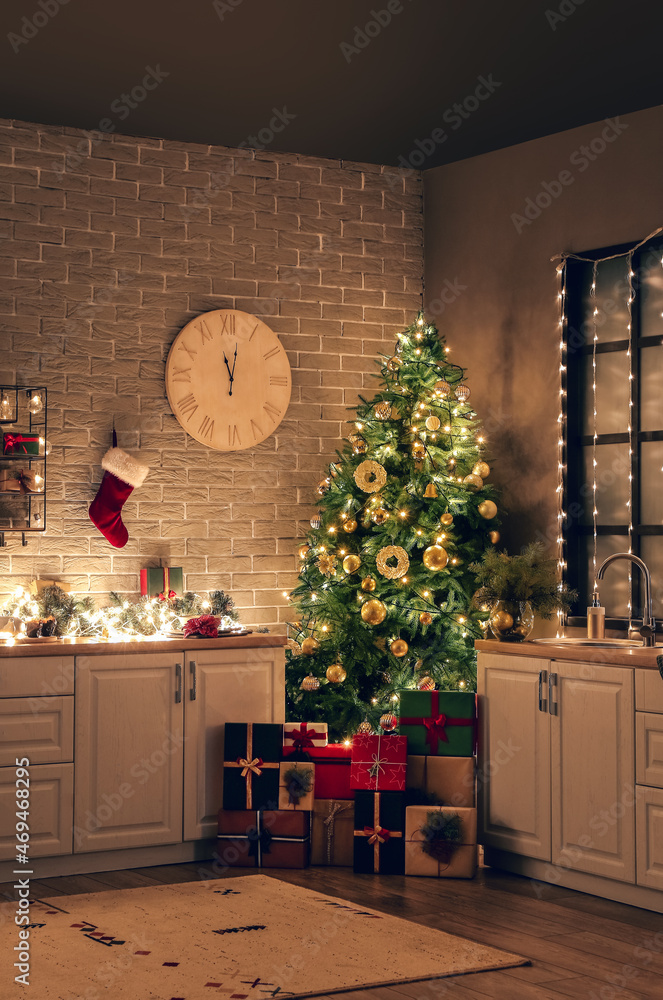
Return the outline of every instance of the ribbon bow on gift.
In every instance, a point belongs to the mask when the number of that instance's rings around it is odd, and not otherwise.
[[[171,600],[177,597],[176,591],[170,589],[167,594],[163,591],[158,594],[157,598],[162,601]]]
[[[262,772],[261,767],[262,769],[263,762],[262,758],[256,757],[249,761],[245,758],[238,757],[236,763],[242,767],[241,776],[248,780],[250,773],[253,773],[259,776]]]
[[[4,451],[8,454],[20,451],[27,454],[26,442],[35,440],[35,438],[25,437],[19,433],[6,433],[4,436]]]
[[[262,853],[270,853],[271,849],[272,834],[269,829],[263,828],[259,830],[254,826],[248,831],[249,849],[249,857],[255,857],[258,863],[258,867],[261,867],[261,857]]]
[[[426,743],[437,745],[437,740],[440,739],[444,742],[449,742],[448,736],[445,729],[447,722],[447,717],[443,712],[435,718],[425,719],[424,724],[427,730]]]
[[[381,773],[385,773],[385,769],[383,765],[389,763],[388,758],[380,758],[378,754],[373,754],[372,757],[373,762],[369,769],[369,774],[371,778],[377,779]]]
[[[368,839],[368,844],[375,844],[376,842],[380,844],[384,843],[389,839],[391,834],[390,831],[378,825],[374,827],[364,826],[364,833]]]
[[[305,748],[314,746],[314,739],[318,739],[323,738],[325,734],[317,731],[313,728],[309,729],[305,723],[302,723],[298,729],[294,729],[286,735],[292,739],[292,746],[299,751]]]

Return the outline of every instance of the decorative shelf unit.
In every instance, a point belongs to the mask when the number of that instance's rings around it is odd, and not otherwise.
[[[4,546],[6,533],[21,533],[22,545],[27,545],[29,534],[43,532],[46,528],[47,453],[50,449],[47,438],[47,390],[45,386],[29,385],[0,385],[0,546]],[[20,436],[38,436],[37,446],[32,442],[20,442]],[[16,435],[17,440],[11,444],[7,442],[7,435]]]

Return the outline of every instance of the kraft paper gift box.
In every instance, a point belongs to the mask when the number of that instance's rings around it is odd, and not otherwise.
[[[217,854],[220,862],[230,867],[287,868],[303,868],[308,866],[310,854],[310,813],[306,811],[297,812],[237,810],[222,809],[219,814],[219,833],[217,839]]]
[[[151,567],[140,569],[141,596],[158,597],[165,600],[183,595],[183,573],[181,567]]]
[[[405,832],[405,792],[373,792],[358,790],[355,795],[353,868],[356,873],[373,873],[404,874]]]
[[[407,742],[404,736],[358,734],[353,737],[352,746],[352,763],[350,780],[353,788],[376,791],[405,791],[406,783]]]
[[[341,800],[354,799],[355,793],[350,784],[351,758],[352,748],[343,744],[329,744],[324,747],[318,747],[300,751],[293,748],[283,747],[283,759],[310,760],[316,767],[314,795],[314,799],[337,799]]]
[[[274,810],[278,807],[279,793],[279,765],[282,747],[282,724],[225,723],[224,736],[223,789],[223,808],[231,810],[250,810],[267,809]]]
[[[8,456],[39,455],[39,434],[33,433],[24,433],[17,431],[3,433],[3,455]]]
[[[299,750],[308,750],[312,748],[324,747],[328,745],[328,723],[300,722],[283,723],[283,747],[292,747]]]
[[[426,691],[405,690],[400,693],[399,733],[407,738],[409,755],[436,755],[458,757],[470,757],[474,754],[476,709],[475,694],[466,692]]]
[[[405,836],[405,875],[418,876],[460,878],[473,878],[476,873],[477,863],[477,810],[468,808],[419,806],[408,806],[406,810]],[[433,838],[427,838],[422,829],[434,822],[435,813],[448,817],[458,815],[461,821],[462,841],[459,845],[446,843]]]
[[[278,810],[312,810],[314,801],[315,765],[309,762],[290,759],[279,764],[279,787]]]
[[[440,804],[471,808],[475,806],[475,757],[435,757],[428,755],[408,755],[407,761],[406,788],[419,790],[435,797]]]
[[[44,492],[38,486],[36,477],[38,473],[34,470],[30,468],[18,468],[14,467],[0,469],[0,492],[10,492],[26,494]]]
[[[315,799],[312,816],[311,851],[311,865],[352,866],[354,850],[354,800]]]

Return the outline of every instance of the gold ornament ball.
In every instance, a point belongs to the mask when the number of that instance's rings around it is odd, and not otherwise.
[[[327,492],[330,487],[331,483],[330,479],[328,478],[319,483],[316,490],[317,495],[321,497]]]
[[[489,533],[489,538],[492,544],[496,545],[500,540],[500,534],[498,530],[494,530]]]
[[[412,447],[412,453],[415,458],[420,459],[425,455],[425,447],[422,441],[414,441]]]
[[[478,510],[481,516],[486,519],[491,519],[495,517],[497,513],[497,505],[491,500],[483,500],[478,506]]]
[[[372,733],[372,726],[370,722],[366,719],[361,722],[357,728],[357,733],[360,734],[367,734],[367,735]]]
[[[454,390],[454,394],[457,400],[462,403],[466,402],[470,395],[470,390],[468,386],[464,384],[458,384]]]
[[[313,675],[310,674],[303,678],[300,685],[300,689],[306,691],[314,691],[319,689],[320,685],[320,680]]]
[[[433,620],[432,616],[429,612],[425,611],[420,613],[419,620],[422,625],[430,625]]]
[[[305,544],[300,547],[298,551],[298,555],[301,560],[304,560],[310,550],[310,546],[307,544]]]
[[[336,684],[344,682],[347,676],[346,672],[341,663],[334,663],[327,668],[326,673],[326,677],[329,682]]]
[[[343,522],[343,530],[347,533],[351,533],[355,531],[357,527],[357,522],[354,518],[350,518]]]
[[[473,473],[464,477],[463,482],[466,485],[472,488],[477,490],[483,488],[483,479],[479,476]]]
[[[311,655],[316,652],[319,648],[319,644],[318,640],[313,637],[307,637],[301,642],[302,653],[306,655]]]
[[[370,575],[362,580],[361,589],[366,592],[371,592],[375,590],[376,586],[376,582]]]
[[[348,574],[352,574],[357,572],[361,565],[361,560],[359,556],[355,554],[348,554],[343,561],[343,569]]]
[[[440,517],[440,521],[442,525],[448,527],[453,524],[453,515],[448,511],[443,513]]]
[[[435,498],[439,496],[435,483],[427,483],[423,496],[428,499]]]
[[[391,403],[384,401],[375,405],[374,410],[376,418],[384,421],[390,419],[391,415]]]
[[[362,454],[366,453],[368,446],[364,438],[359,435],[351,435],[349,439],[354,454]]]
[[[477,462],[473,468],[472,472],[483,479],[485,479],[489,476],[490,472],[490,468],[488,464],[482,461]]]
[[[434,415],[430,415],[425,422],[426,428],[431,431],[436,431],[440,428],[441,424],[440,419]]]
[[[513,625],[513,617],[508,612],[502,611],[498,611],[491,615],[490,619],[490,623],[500,630],[510,629]]]
[[[395,657],[402,658],[407,654],[409,647],[406,641],[399,638],[393,641],[390,645],[390,651]]]
[[[398,718],[392,713],[386,713],[381,716],[379,723],[381,728],[386,732],[391,732],[398,727]]]
[[[418,690],[425,691],[430,691],[435,690],[436,685],[434,679],[428,675],[426,675],[417,680],[417,686]]]
[[[370,599],[363,604],[361,608],[361,616],[363,621],[371,625],[377,625],[385,620],[387,613],[387,608],[379,599]]]
[[[451,385],[445,380],[439,380],[434,386],[435,392],[442,397],[446,397],[451,391]]]
[[[370,515],[370,518],[373,523],[377,525],[382,525],[387,521],[389,517],[389,513],[386,509],[379,507],[372,511]]]
[[[396,356],[392,356],[388,361],[386,366],[388,370],[393,373],[397,372],[403,363],[401,359]]]
[[[423,562],[426,568],[432,571],[440,571],[447,565],[448,559],[448,555],[445,549],[441,546],[437,545],[433,545],[426,548],[423,553]]]

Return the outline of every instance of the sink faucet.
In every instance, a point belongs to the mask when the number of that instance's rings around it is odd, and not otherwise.
[[[597,571],[596,578],[597,582],[603,578],[606,568],[613,562],[620,559],[625,559],[638,566],[643,575],[645,586],[645,603],[642,626],[639,630],[644,646],[654,646],[656,642],[656,624],[653,614],[652,597],[651,574],[645,562],[637,556],[630,553],[621,552],[612,554],[605,559]]]

